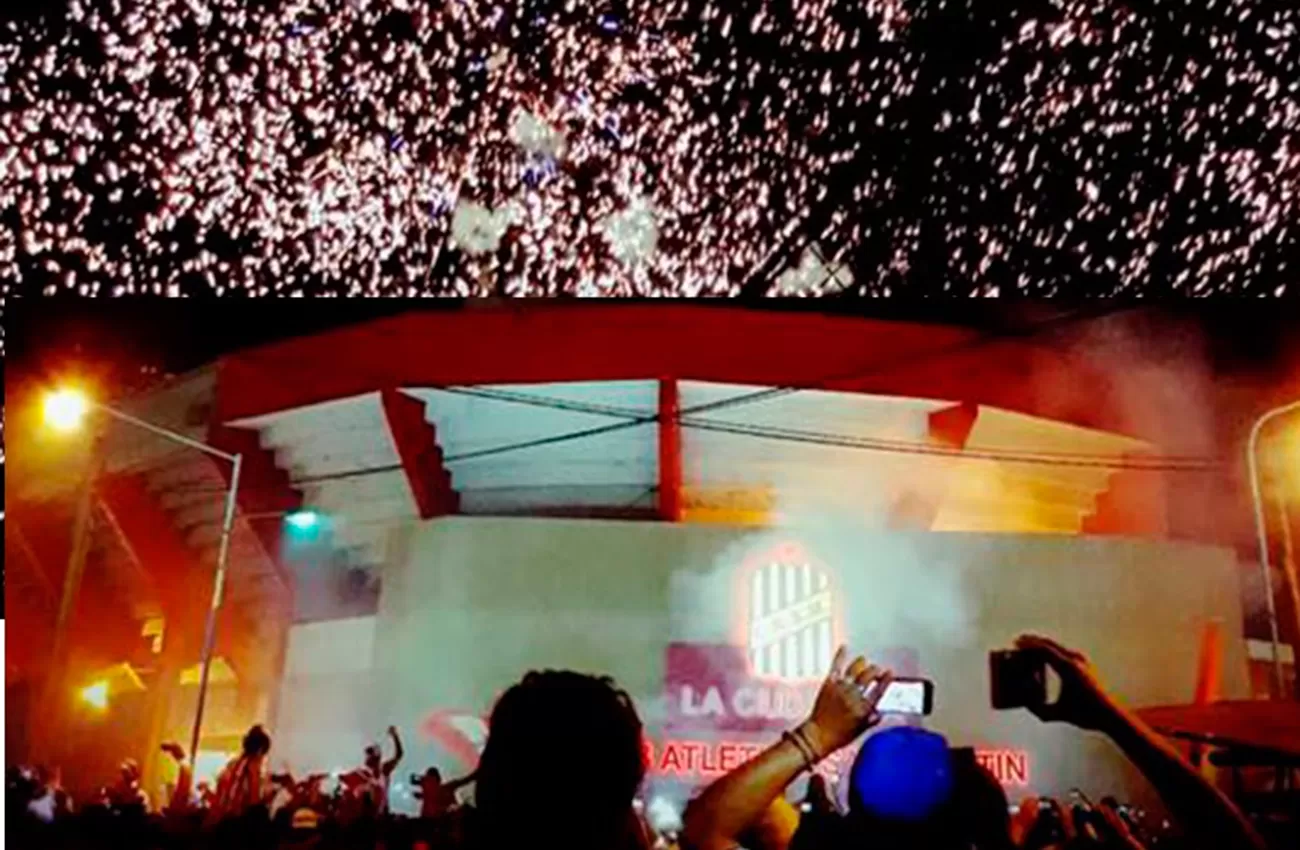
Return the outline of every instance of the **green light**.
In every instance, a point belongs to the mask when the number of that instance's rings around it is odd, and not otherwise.
[[[321,520],[320,514],[313,510],[299,510],[285,516],[285,522],[291,527],[296,530],[305,532],[314,530],[319,527]]]

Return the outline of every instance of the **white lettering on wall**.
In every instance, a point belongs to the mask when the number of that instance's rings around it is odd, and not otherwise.
[[[696,703],[694,690],[690,685],[682,686],[680,701],[680,708],[683,716],[694,717],[712,716],[717,717],[724,717],[726,712],[722,698],[716,686],[709,686],[700,702]]]

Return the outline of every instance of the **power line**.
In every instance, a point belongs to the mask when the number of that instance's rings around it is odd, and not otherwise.
[[[1118,462],[1100,455],[1089,459],[1085,456],[1071,457],[1046,453],[1042,455],[1002,452],[994,450],[951,448],[920,443],[907,444],[901,441],[883,441],[840,435],[829,435],[812,432],[762,430],[736,424],[690,420],[683,423],[684,427],[815,445],[892,453],[941,456],[962,459],[984,460],[1068,467],[1089,467],[1119,470],[1165,472],[1202,472],[1214,469],[1218,464],[1214,461],[1173,464]]]
[[[1109,306],[1061,314],[1031,325],[1016,333],[986,333],[923,353],[904,353],[864,368],[859,367],[850,372],[833,373],[803,384],[768,387],[685,408],[678,412],[677,418],[703,412],[739,406],[799,392],[823,389],[842,381],[858,380],[898,366],[913,366],[1018,336],[1030,337],[1055,327],[1097,318],[1134,308]],[[430,389],[467,394],[474,394],[484,389],[450,386],[437,386]],[[658,414],[636,415],[626,426],[630,427],[659,420]],[[501,393],[503,399],[508,396],[527,404],[530,395],[492,389]],[[608,415],[624,415],[627,409],[610,408]],[[594,409],[583,412],[602,412]]]
[[[850,372],[833,372],[806,382],[763,388],[679,410],[678,417],[748,404],[797,392],[825,389],[843,381],[859,380],[881,372],[904,366],[913,366],[1014,338],[1028,338],[1057,327],[1136,309],[1128,306],[1115,307],[1108,305],[1054,315],[1017,330],[987,332],[924,352],[903,352],[864,367],[856,367]],[[468,394],[469,389],[461,386],[433,384],[421,388]],[[658,414],[645,414],[625,423],[625,428],[659,420]],[[285,360],[282,355],[278,362],[267,365],[267,373],[279,380]],[[372,374],[370,383],[376,388],[391,384],[391,377],[385,374]],[[298,365],[315,370],[318,364],[304,357]],[[244,356],[254,361],[260,353],[255,351]],[[375,345],[385,345],[386,339],[377,336]]]
[[[448,464],[498,455],[504,453],[533,448],[597,436],[601,434],[624,430],[642,424],[639,420],[632,422],[624,422],[546,437],[467,452],[457,455],[450,455],[444,458],[444,463]],[[654,418],[648,420],[653,422]]]
[[[1200,469],[1219,465],[1220,460],[1211,457],[1178,455],[1144,455],[1137,458],[1087,453],[949,448],[911,441],[893,440],[753,424],[733,423],[687,416],[684,410],[676,420],[683,427],[802,442],[816,441],[829,445],[919,454],[929,454],[1035,463],[1058,463],[1065,465],[1168,471],[1181,471],[1186,468]],[[640,414],[635,409],[582,403],[570,400],[484,388],[456,388],[453,392],[506,402],[526,404],[549,408],[627,418],[632,421],[579,432],[571,432],[529,442],[548,444],[635,425],[659,418]],[[524,444],[510,444],[448,458],[446,462],[499,453]]]
[[[1097,318],[1135,308],[1108,306],[1056,315],[1028,326],[1017,333],[987,333],[921,354],[908,353],[880,362],[865,370],[859,368],[850,373],[836,373],[805,384],[768,387],[679,410],[675,418],[680,425],[683,417],[697,413],[733,407],[779,397],[792,393],[823,388],[840,381],[860,379],[895,365],[915,365],[1000,341],[1013,336],[1030,337],[1054,327]],[[614,416],[626,416],[630,420],[618,426],[572,432],[545,439],[547,445],[658,421],[658,414],[646,414],[605,406],[598,406],[555,399],[553,407]],[[527,404],[539,404],[536,396],[494,389],[441,386],[429,388],[447,392],[474,395],[500,394],[501,400],[512,400]],[[534,440],[521,443],[504,445],[484,450],[480,457],[533,447]]]
[[[897,365],[915,365],[1018,336],[1030,337],[1056,327],[1132,309],[1108,307],[1056,315],[1015,332],[987,333],[920,354],[908,353],[847,373],[835,373],[807,383],[764,388],[678,410],[674,420],[681,426],[799,442],[819,441],[826,445],[911,454],[927,454],[974,459],[1150,471],[1193,471],[1209,469],[1219,464],[1217,459],[1186,456],[1150,456],[1147,462],[1135,463],[1129,458],[1081,454],[1041,452],[1021,453],[986,450],[972,451],[949,449],[926,444],[879,440],[813,432],[786,431],[762,426],[746,426],[688,417],[698,413],[740,406],[798,392],[820,389],[841,381],[860,379]],[[617,406],[592,404],[491,388],[454,386],[432,386],[432,390],[576,412],[624,418],[622,422],[545,437],[504,444],[446,457],[444,463],[462,462],[616,432],[660,421],[660,415]],[[293,484],[310,484],[401,470],[401,465],[388,465],[296,480]]]
[[[680,419],[680,425],[686,428],[801,444],[898,454],[945,457],[960,460],[976,460],[1063,467],[1154,472],[1208,472],[1218,468],[1222,461],[1211,457],[1150,455],[1137,457],[1042,451],[1019,451],[938,446],[926,443],[727,422],[698,418]],[[473,460],[525,449],[568,442],[625,429],[642,423],[643,416],[634,420],[472,451],[446,457],[444,464]],[[401,471],[401,463],[295,479],[289,484],[300,486]],[[609,406],[597,405],[591,410],[582,410],[583,404],[560,399],[555,408],[611,416],[635,416],[631,412],[617,413]],[[218,494],[225,491],[177,488],[171,492]],[[526,403],[546,407],[552,407],[544,397],[530,396]],[[460,388],[457,392],[480,395],[477,391]],[[500,401],[520,401],[501,397]]]
[[[1017,332],[985,333],[922,353],[906,353],[848,373],[836,373],[807,383],[766,388],[682,410],[683,415],[737,406],[801,391],[824,389],[838,382],[861,379],[895,367],[915,365],[1017,337],[1028,338],[1053,328],[1133,309],[1128,307],[1112,307],[1108,306],[1057,315],[1033,324]]]

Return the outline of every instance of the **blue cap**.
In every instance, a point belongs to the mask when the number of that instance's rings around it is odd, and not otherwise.
[[[920,728],[901,726],[882,731],[868,738],[861,747],[850,773],[850,806],[859,806],[875,816],[892,820],[917,821],[927,817],[948,800],[954,786],[954,772],[947,742],[943,736]]]

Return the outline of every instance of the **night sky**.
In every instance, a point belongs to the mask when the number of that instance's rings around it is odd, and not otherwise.
[[[73,0],[8,22],[0,53],[0,278],[34,292],[335,295],[867,293],[874,295],[1296,294],[1294,271],[1300,256],[1300,7],[1278,0],[631,0],[607,3],[365,0]]]

